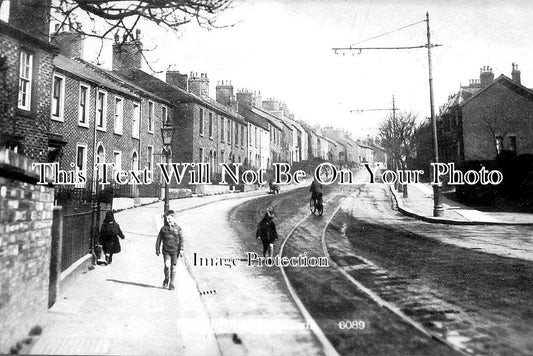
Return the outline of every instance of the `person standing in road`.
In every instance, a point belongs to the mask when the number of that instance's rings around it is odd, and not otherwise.
[[[267,257],[268,252],[269,257],[273,257],[274,251],[274,241],[278,238],[275,224],[274,219],[275,214],[273,208],[269,207],[266,211],[265,215],[258,225],[256,233],[256,238],[261,240],[263,244],[263,257]]]
[[[183,243],[183,237],[181,228],[177,224],[175,220],[175,214],[173,210],[168,210],[165,215],[165,225],[161,228],[156,241],[156,255],[159,256],[161,252],[161,246],[162,244],[162,249],[164,261],[164,276],[163,287],[171,290],[175,289],[174,283],[178,257],[182,249]]]
[[[125,237],[122,232],[119,224],[115,221],[113,212],[107,211],[103,222],[101,227],[99,236],[102,247],[105,255],[106,263],[111,265],[112,261],[113,255],[121,251],[121,247],[120,243],[119,238],[124,239]]]

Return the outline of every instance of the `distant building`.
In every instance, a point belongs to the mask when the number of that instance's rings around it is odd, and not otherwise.
[[[440,160],[446,162],[454,162],[458,164],[466,161],[479,160],[492,160],[504,150],[516,154],[533,153],[533,91],[525,87],[521,83],[520,72],[517,65],[513,64],[511,73],[512,79],[502,74],[495,79],[490,67],[482,67],[479,80],[471,80],[469,86],[461,87],[458,93],[450,97],[447,104],[442,107],[438,120],[438,139]]]

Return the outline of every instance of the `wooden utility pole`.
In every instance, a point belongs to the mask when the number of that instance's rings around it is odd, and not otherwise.
[[[360,54],[364,50],[394,50],[424,48],[428,49],[429,86],[430,92],[430,108],[433,131],[433,138],[435,163],[438,163],[438,152],[437,129],[434,109],[433,86],[432,69],[431,52],[431,48],[441,46],[440,44],[431,44],[429,17],[429,13],[426,11],[426,19],[422,21],[397,29],[400,30],[422,22],[426,22],[427,30],[427,44],[418,46],[386,47],[353,47],[355,46],[331,48],[336,55],[340,51],[359,51]],[[442,216],[444,211],[442,203],[442,186],[440,183],[436,185],[433,185],[434,197],[434,204],[433,215],[437,217]]]
[[[430,109],[433,133],[434,153],[434,164],[439,162],[437,128],[434,106],[433,86],[432,67],[431,46],[432,48],[431,41],[430,30],[429,13],[426,11],[427,35],[428,63],[429,77],[430,105]],[[437,176],[436,179],[440,183],[433,185],[434,197],[434,201],[433,216],[438,217],[442,216],[444,212],[442,201],[442,186]]]

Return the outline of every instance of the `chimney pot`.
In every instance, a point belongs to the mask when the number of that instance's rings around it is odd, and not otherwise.
[[[140,29],[136,29],[136,39],[139,40],[140,40],[141,31]]]

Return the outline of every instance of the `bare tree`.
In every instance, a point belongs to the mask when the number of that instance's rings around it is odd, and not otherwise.
[[[417,116],[410,112],[400,112],[396,114],[389,114],[385,120],[381,124],[379,128],[379,135],[382,147],[387,151],[393,162],[396,168],[406,169],[406,160],[414,155],[416,148],[415,138],[418,127],[417,120]]]
[[[52,34],[52,40],[58,31],[65,30],[79,33],[85,36],[100,39],[101,43],[100,54],[104,44],[104,39],[112,40],[120,33],[120,45],[134,38],[135,29],[143,22],[151,22],[178,33],[181,26],[193,22],[208,30],[225,27],[234,25],[220,25],[219,16],[233,6],[234,0],[97,0],[37,0],[33,1],[26,1],[22,6],[27,7],[27,11],[43,12],[50,15],[50,20],[58,27],[56,32]],[[9,4],[10,0],[0,0],[0,7],[5,3]],[[48,31],[42,34],[48,38]]]
[[[141,20],[147,20],[177,32],[180,26],[194,21],[202,27],[209,29],[220,27],[216,22],[219,14],[231,7],[233,0],[118,0],[111,1],[99,0],[52,0],[52,19],[60,23],[61,27],[69,27],[88,36],[103,38],[109,38],[118,31],[124,32],[127,36],[131,36],[134,30]],[[87,18],[92,23],[88,26],[80,26]],[[99,26],[98,19],[104,21],[104,26]]]

